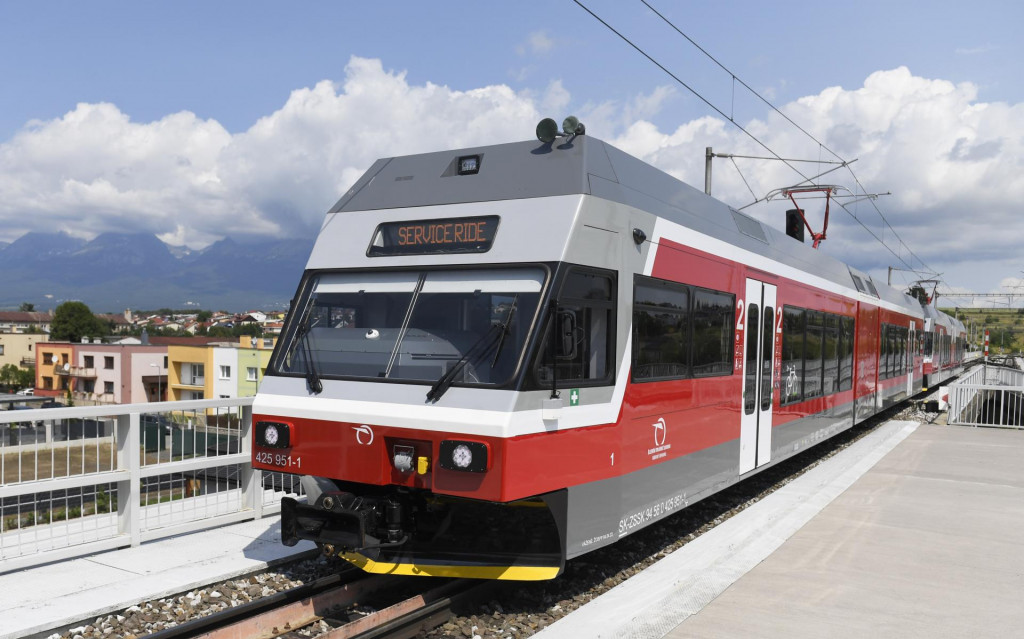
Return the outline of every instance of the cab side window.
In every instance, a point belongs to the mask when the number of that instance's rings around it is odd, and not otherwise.
[[[538,383],[550,387],[553,375],[559,388],[576,386],[612,383],[614,379],[615,296],[616,292],[614,273],[597,269],[574,267],[567,275],[556,297],[558,306],[549,316],[544,341],[538,354],[535,376]]]

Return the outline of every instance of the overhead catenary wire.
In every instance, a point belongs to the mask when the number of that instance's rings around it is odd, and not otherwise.
[[[793,171],[806,178],[795,166],[785,160],[759,139],[734,120],[731,116],[726,114],[697,91],[686,83],[631,40],[613,27],[590,9],[579,0],[572,0],[576,4],[629,45],[678,83],[689,91],[707,106],[732,123],[751,139],[774,157],[789,166]]]
[[[866,191],[847,161],[837,153],[802,127],[772,103],[744,82],[733,72],[702,47],[664,15],[656,9],[646,0],[640,0],[644,5],[709,59],[732,77],[734,86],[737,81],[752,94],[811,140],[818,144],[820,150],[824,150],[841,162],[841,166],[846,166],[857,185],[866,195]],[[909,246],[902,239],[876,204],[872,200],[872,205],[875,211],[892,233],[902,247],[919,262],[923,268],[931,270],[924,261],[911,250]],[[912,265],[908,263],[879,238],[855,215],[849,211],[846,207],[841,205],[844,210],[894,255],[907,267],[916,271]]]
[[[899,243],[899,247],[906,250],[920,265],[916,268],[891,247],[847,206],[857,203],[868,194],[847,161],[753,89],[649,3],[645,0],[640,0],[645,6],[730,76],[733,82],[732,107],[734,113],[735,83],[739,83],[776,113],[811,140],[818,144],[819,148],[836,158],[839,162],[821,161],[840,165],[817,176],[809,177],[793,166],[799,160],[785,159],[736,121],[733,114],[728,115],[639,46],[598,15],[579,0],[572,0],[581,8],[710,108],[731,123],[772,156],[771,158],[753,158],[779,160],[803,178],[803,182],[809,182],[837,168],[846,167],[861,191],[861,198],[849,203],[836,202],[843,210],[901,263],[916,273],[933,272],[931,268],[913,251],[899,235],[871,197],[870,199],[874,210]],[[741,178],[756,200],[743,208],[759,201],[741,172]]]

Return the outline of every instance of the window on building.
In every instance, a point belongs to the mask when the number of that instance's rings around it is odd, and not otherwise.
[[[572,387],[582,384],[605,384],[613,382],[615,287],[614,273],[593,269],[577,267],[569,272],[562,285],[557,298],[558,306],[548,317],[548,324],[535,368],[535,379],[540,385],[549,386],[554,376],[559,387]]]
[[[165,356],[163,358],[163,367],[165,370],[168,366],[168,358],[169,357]]]
[[[95,380],[85,380],[83,387],[83,392],[91,394],[95,392]]]
[[[247,370],[247,381],[257,381],[258,369],[255,367],[247,367],[246,372]]]
[[[104,356],[104,369],[111,370],[114,368],[114,356]]]
[[[2,344],[0,344],[0,356],[4,355],[4,345]]]
[[[87,368],[93,368],[94,366],[94,356],[84,356],[83,361],[84,359],[84,367]]]
[[[182,382],[187,385],[200,386],[205,385],[205,365],[198,363],[187,363],[182,365]]]
[[[274,342],[273,343],[273,338],[263,338],[263,347],[266,348],[273,348]]]
[[[43,353],[43,365],[52,365],[54,362],[54,354],[49,352]]]
[[[220,368],[220,379],[231,379],[231,367],[227,365],[222,365],[218,368]]]
[[[53,378],[44,376],[42,379],[42,388],[48,390],[53,390]]]
[[[104,394],[114,394],[114,382],[110,381],[106,381],[104,384]]]

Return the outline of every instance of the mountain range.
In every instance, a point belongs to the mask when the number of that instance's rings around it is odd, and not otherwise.
[[[198,251],[167,245],[154,235],[103,233],[89,242],[63,233],[31,232],[8,244],[0,244],[0,309],[15,309],[23,302],[34,303],[37,310],[47,310],[66,300],[80,300],[96,312],[119,312],[125,309],[188,308],[234,311],[285,308],[295,291],[313,245],[312,239],[242,241],[226,238]]]

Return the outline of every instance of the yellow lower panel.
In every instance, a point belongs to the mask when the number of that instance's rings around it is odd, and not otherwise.
[[[378,562],[356,553],[339,553],[341,557],[368,573],[413,576],[422,576],[530,581],[551,580],[559,574],[559,567],[537,566],[496,566],[474,565],[440,565]]]

